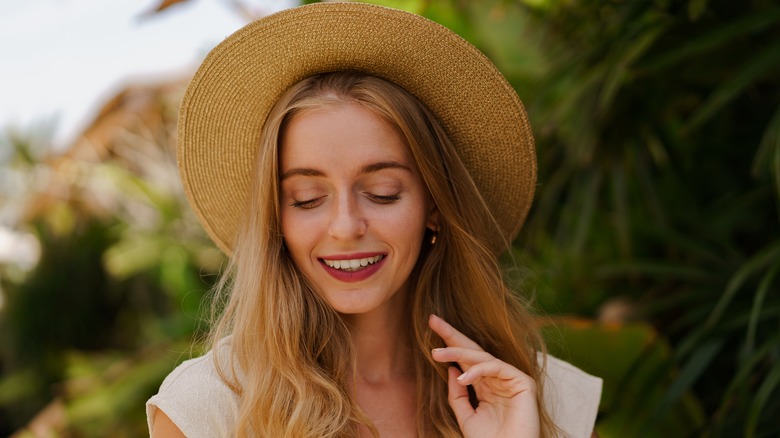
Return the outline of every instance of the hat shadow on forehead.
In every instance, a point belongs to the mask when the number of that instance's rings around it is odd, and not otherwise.
[[[414,14],[378,6],[358,3],[319,3],[283,11],[256,21],[235,32],[210,52],[188,87],[180,110],[178,156],[180,173],[188,200],[206,231],[223,252],[230,255],[243,214],[261,132],[268,113],[282,94],[301,79],[320,73],[339,71],[358,71],[391,81],[417,97],[433,112],[450,138],[503,233],[490,245],[499,253],[519,230],[531,205],[536,177],[536,163],[533,139],[525,111],[515,91],[489,60],[473,46],[445,27]]]

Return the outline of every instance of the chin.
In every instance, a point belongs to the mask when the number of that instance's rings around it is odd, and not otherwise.
[[[331,299],[326,296],[325,299],[332,309],[338,313],[344,315],[358,315],[371,313],[388,306],[388,300],[381,300],[374,298],[365,296],[366,291],[356,291],[354,292],[338,292],[341,296]],[[364,296],[343,296],[352,294]]]
[[[338,313],[342,315],[357,315],[366,314],[370,313],[378,308],[380,306],[375,305],[352,303],[336,303],[329,301],[330,306]]]

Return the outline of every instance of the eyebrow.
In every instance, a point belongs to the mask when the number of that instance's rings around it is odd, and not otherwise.
[[[413,171],[407,166],[401,163],[394,161],[385,161],[366,165],[361,169],[360,174],[363,174],[375,172],[386,169],[399,169],[411,172]]]
[[[376,172],[386,169],[399,169],[411,172],[413,171],[407,166],[396,161],[384,161],[365,165],[360,169],[359,174],[364,174]],[[302,176],[321,177],[326,175],[323,171],[311,168],[293,168],[283,173],[280,177],[280,182],[294,176]]]
[[[283,173],[280,177],[280,181],[282,181],[293,176],[311,176],[318,177],[325,176],[324,172],[315,169],[307,168],[295,168],[287,171]]]

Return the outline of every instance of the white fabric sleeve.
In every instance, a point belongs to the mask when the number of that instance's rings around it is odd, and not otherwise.
[[[559,428],[564,438],[589,438],[592,434],[600,403],[602,388],[602,379],[588,374],[574,366],[547,354],[547,365],[544,383],[544,405],[553,421]],[[540,364],[545,359],[540,352],[537,357]]]
[[[170,373],[163,382],[158,393],[145,404],[150,435],[157,411],[161,409],[188,438],[196,438],[229,437],[233,436],[238,408],[238,397],[220,378],[214,366],[212,352],[201,357],[185,361]]]

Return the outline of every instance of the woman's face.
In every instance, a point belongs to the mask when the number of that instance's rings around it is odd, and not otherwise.
[[[404,143],[389,124],[357,103],[350,102],[305,111],[293,118],[283,134],[280,148],[281,210],[282,229],[286,245],[295,263],[329,304],[338,312],[351,315],[364,314],[390,309],[406,295],[409,276],[417,260],[426,227],[435,228],[436,217],[430,198]]]

